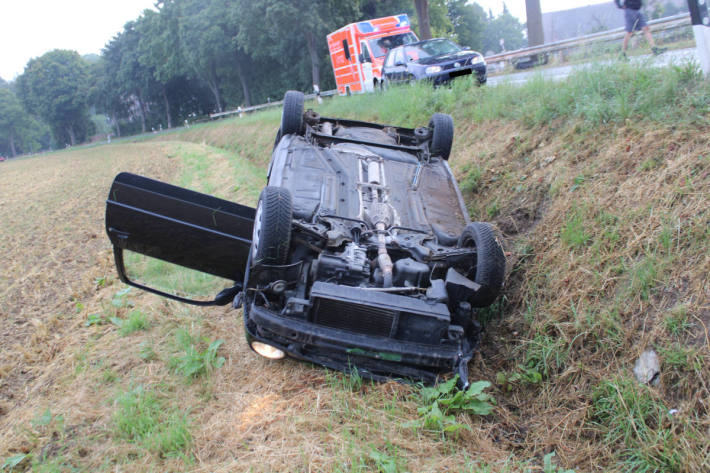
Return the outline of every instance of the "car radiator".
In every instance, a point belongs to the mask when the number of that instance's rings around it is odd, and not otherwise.
[[[428,344],[438,344],[446,337],[450,322],[450,315],[446,304],[431,303],[412,297],[370,290],[363,288],[339,285],[318,281],[313,284],[311,292],[311,307],[310,321],[316,324],[351,332]]]

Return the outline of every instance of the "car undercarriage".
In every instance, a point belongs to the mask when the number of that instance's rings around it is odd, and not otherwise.
[[[461,386],[468,386],[467,365],[479,343],[481,329],[476,319],[476,309],[492,304],[502,288],[506,260],[490,224],[470,221],[462,197],[447,161],[453,140],[453,122],[448,115],[434,114],[428,126],[411,129],[321,116],[303,108],[303,94],[288,91],[268,173],[268,181],[255,210],[138,176],[117,175],[107,205],[107,231],[114,245],[119,274],[126,283],[148,288],[126,277],[121,251],[127,249],[234,280],[234,286],[226,289],[211,303],[223,303],[232,298],[234,307],[243,307],[247,341],[258,354],[274,359],[288,356],[374,379],[399,378],[435,382],[441,374],[458,373]],[[168,225],[173,233],[186,235],[185,245],[164,241]],[[198,257],[191,245],[201,245]]]

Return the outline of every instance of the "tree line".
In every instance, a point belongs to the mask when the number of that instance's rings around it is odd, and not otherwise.
[[[279,99],[289,89],[311,91],[314,84],[326,91],[335,87],[326,41],[327,34],[349,23],[407,12],[414,30],[421,36],[447,37],[463,45],[484,52],[500,52],[503,43],[508,50],[525,47],[524,26],[505,9],[498,17],[467,0],[240,0],[158,0],[154,10],[146,10],[106,44],[100,55],[80,56],[76,51],[54,50],[28,62],[22,74],[10,84],[0,79],[0,155],[14,155],[84,143],[96,134],[122,136],[175,126],[213,112]]]

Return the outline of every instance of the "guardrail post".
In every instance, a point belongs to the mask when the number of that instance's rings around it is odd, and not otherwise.
[[[710,0],[688,0],[688,4],[691,17],[698,55],[699,60],[703,71],[706,76],[710,76],[710,13],[708,4]]]

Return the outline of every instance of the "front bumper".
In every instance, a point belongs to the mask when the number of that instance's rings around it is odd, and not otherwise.
[[[347,372],[357,371],[360,376],[381,381],[388,378],[407,378],[433,384],[441,374],[452,372],[459,374],[461,383],[467,385],[467,364],[478,344],[479,333],[469,334],[457,342],[448,341],[433,345],[409,342],[385,337],[365,335],[319,325],[306,321],[280,315],[260,306],[251,304],[245,308],[244,316],[246,337],[250,346],[253,341],[260,341],[280,349],[293,358],[312,362],[329,368]]]
[[[477,64],[475,65],[443,70],[437,73],[427,75],[427,79],[431,80],[436,85],[444,84],[455,78],[468,75],[475,74],[477,80],[481,85],[487,82],[487,68],[485,64]]]

